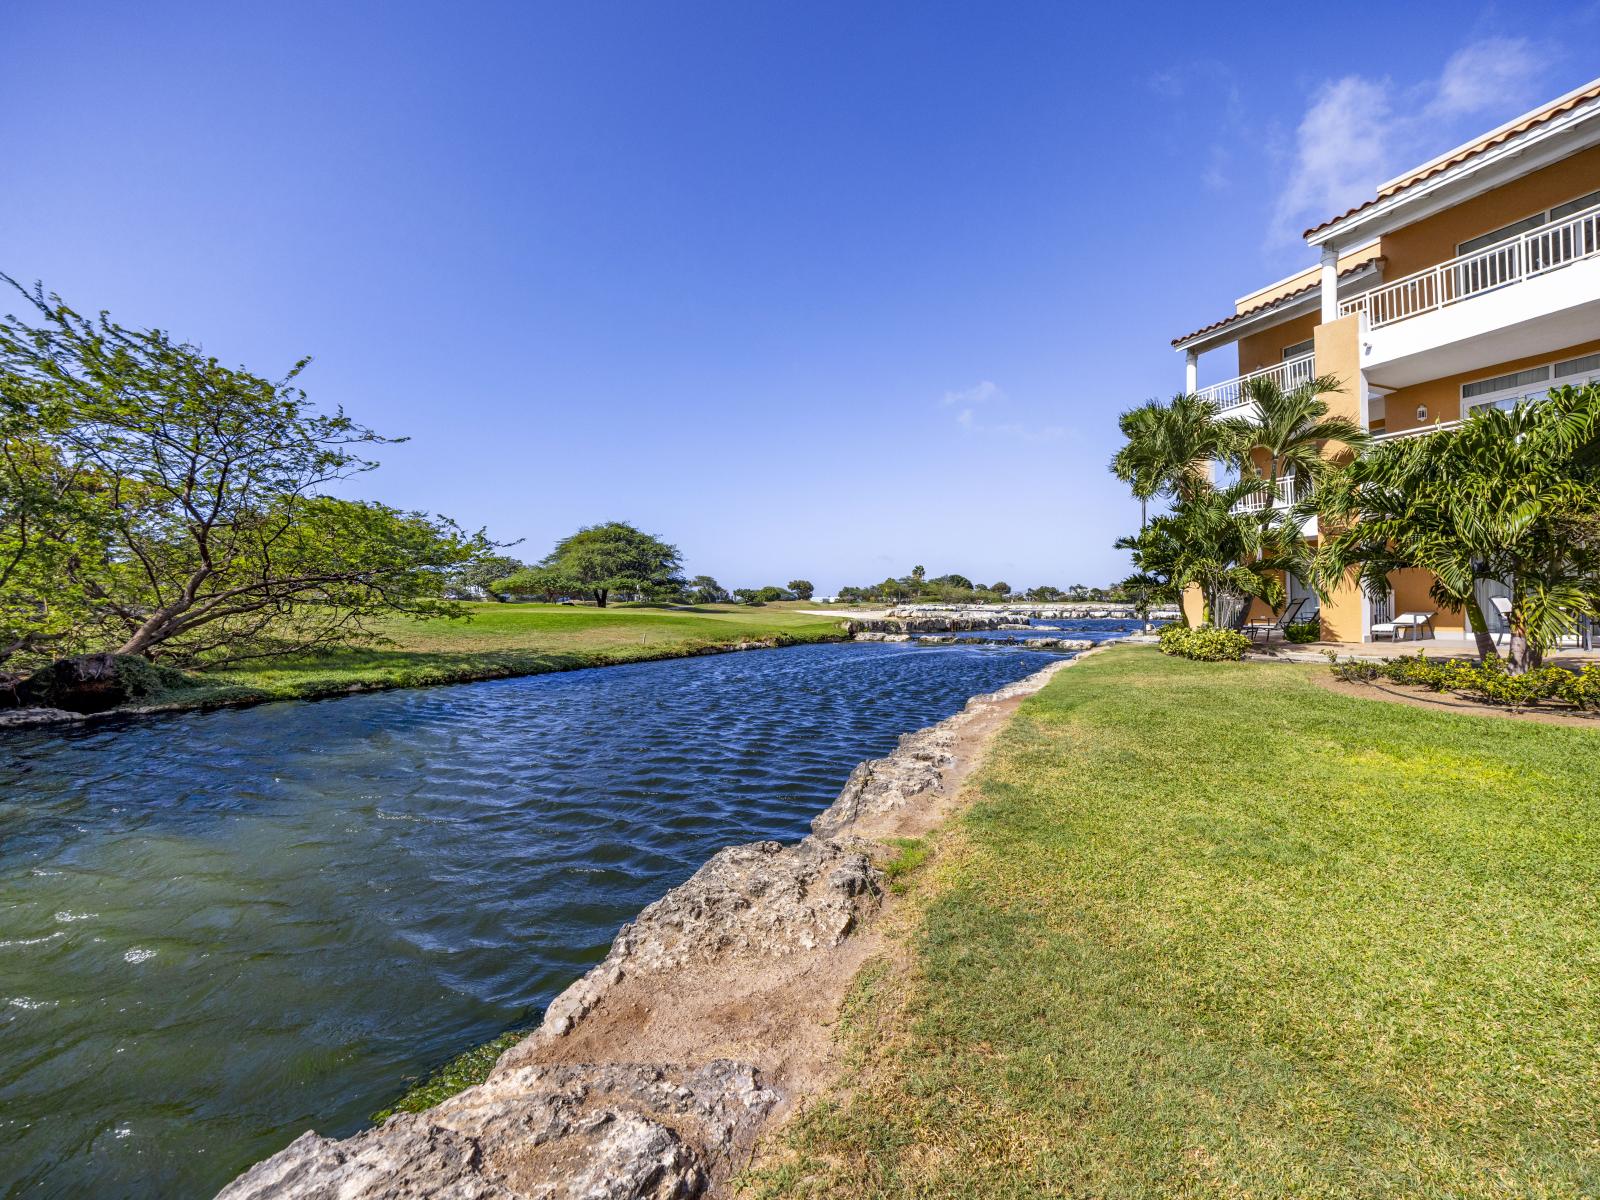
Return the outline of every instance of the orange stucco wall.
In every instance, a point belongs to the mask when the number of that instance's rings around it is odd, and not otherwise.
[[[1426,427],[1438,422],[1455,421],[1461,416],[1461,388],[1463,384],[1513,372],[1526,368],[1600,352],[1600,340],[1594,340],[1553,352],[1507,362],[1461,374],[1428,381],[1391,392],[1385,400],[1385,432],[1393,432]],[[1417,417],[1418,406],[1426,408],[1426,417]]]
[[[1435,578],[1431,572],[1415,569],[1391,572],[1388,578],[1393,598],[1392,612],[1397,615],[1404,612],[1435,612],[1434,627],[1439,632],[1452,631],[1458,633],[1465,628],[1465,612],[1441,609],[1428,592]]]
[[[1313,312],[1243,337],[1238,341],[1239,371],[1241,375],[1282,362],[1282,349],[1311,338],[1320,314]]]
[[[1182,598],[1182,608],[1189,625],[1193,627],[1197,627],[1204,623],[1204,599],[1200,588],[1196,585],[1191,585],[1184,590]]]
[[[1383,278],[1391,281],[1456,257],[1458,244],[1600,188],[1600,147],[1592,147],[1381,238],[1381,250],[1387,261]]]
[[[1349,316],[1315,328],[1315,367],[1318,375],[1332,375],[1341,382],[1340,390],[1325,397],[1331,414],[1360,422],[1360,329],[1358,316]],[[1351,576],[1350,582],[1321,599],[1322,639],[1333,641],[1359,641],[1362,636],[1365,598]]]

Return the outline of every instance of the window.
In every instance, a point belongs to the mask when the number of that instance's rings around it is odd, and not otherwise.
[[[1485,407],[1512,408],[1521,401],[1543,399],[1552,386],[1581,386],[1586,383],[1600,380],[1600,352],[1464,384],[1461,389],[1463,418],[1475,409]]]
[[[1282,349],[1281,358],[1285,361],[1313,353],[1314,345],[1314,339],[1308,339]]]
[[[1593,192],[1500,228],[1460,243],[1457,248],[1458,255],[1465,255],[1539,227],[1549,222],[1557,221],[1600,203],[1600,192]]]
[[[1596,353],[1554,364],[1553,372],[1557,380],[1564,382],[1575,376],[1593,376],[1600,373],[1600,353]]]
[[[1588,208],[1600,205],[1600,190],[1555,207],[1550,210],[1550,221],[1557,221]]]

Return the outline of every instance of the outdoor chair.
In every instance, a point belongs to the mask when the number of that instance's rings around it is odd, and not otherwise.
[[[1431,622],[1436,613],[1431,612],[1407,612],[1399,614],[1389,621],[1373,624],[1370,629],[1370,635],[1375,640],[1387,635],[1392,641],[1400,641],[1403,631],[1410,630],[1413,640],[1420,640],[1423,629],[1427,629],[1430,637],[1435,637]]]
[[[1306,599],[1302,597],[1292,601],[1276,619],[1271,621],[1247,623],[1242,629],[1253,641],[1257,633],[1263,634],[1263,643],[1270,643],[1272,632],[1284,630],[1295,621],[1301,609],[1306,604]]]
[[[1494,636],[1495,645],[1499,646],[1501,638],[1509,637],[1510,625],[1511,601],[1509,597],[1501,596],[1495,596],[1490,598],[1493,607],[1500,619],[1500,628]]]

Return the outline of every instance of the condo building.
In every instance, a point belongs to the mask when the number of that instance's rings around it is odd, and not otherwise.
[[[1212,400],[1228,415],[1249,415],[1246,382],[1268,376],[1287,389],[1320,375],[1338,378],[1342,389],[1326,398],[1333,413],[1353,419],[1380,438],[1401,438],[1457,425],[1476,408],[1541,397],[1552,387],[1600,380],[1600,80],[1596,80],[1381,184],[1372,198],[1304,232],[1319,261],[1305,270],[1237,299],[1232,314],[1172,341],[1186,361],[1186,389]],[[1324,641],[1365,641],[1395,613],[1434,610],[1426,571],[1392,573],[1386,593],[1370,596],[1352,582],[1320,603]],[[1198,359],[1212,350],[1237,356],[1237,376],[1208,387],[1198,387]],[[1440,639],[1468,638],[1464,613],[1444,610],[1435,615],[1432,629]],[[1318,608],[1318,599],[1292,578],[1288,588],[1304,616]],[[1510,590],[1485,580],[1478,601],[1493,623],[1493,598]],[[1198,597],[1185,601],[1198,618]],[[1287,494],[1260,503],[1293,501]]]

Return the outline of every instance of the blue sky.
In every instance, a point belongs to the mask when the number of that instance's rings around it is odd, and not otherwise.
[[[408,435],[352,493],[446,513],[537,555],[579,523],[625,518],[680,544],[690,569],[740,587],[806,576],[826,589],[926,567],[1020,585],[1106,582],[1126,571],[1112,538],[1137,524],[1137,509],[1105,471],[1120,409],[1182,384],[1171,338],[1226,314],[1234,297],[1309,263],[1297,231],[1361,198],[1381,179],[1584,81],[1595,69],[1578,48],[1600,43],[1600,4],[1345,4],[1336,29],[1291,5],[735,3],[15,5],[0,46],[0,269],[130,323],[163,326],[266,375],[311,353],[306,390],[387,434]],[[1231,374],[1220,354],[1203,362],[1203,380]]]

